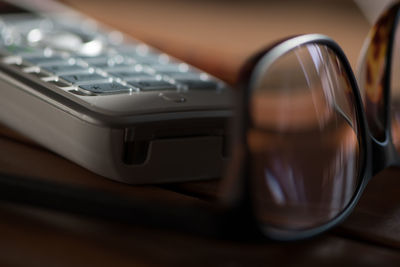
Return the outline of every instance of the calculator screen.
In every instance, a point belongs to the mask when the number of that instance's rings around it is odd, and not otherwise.
[[[30,13],[29,11],[22,8],[14,5],[10,3],[0,0],[0,14],[5,14],[22,13]]]

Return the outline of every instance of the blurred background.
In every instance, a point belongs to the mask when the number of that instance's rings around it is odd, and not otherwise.
[[[262,1],[249,0],[245,1],[211,0],[202,1],[188,0],[134,0],[130,1],[122,0],[63,0],[63,2],[93,17],[106,24],[116,28],[148,43],[232,83],[236,79],[239,68],[250,55],[269,44],[279,39],[298,34],[311,33],[322,33],[329,36],[338,42],[345,52],[354,68],[355,67],[360,50],[372,22],[390,0],[350,0]]]

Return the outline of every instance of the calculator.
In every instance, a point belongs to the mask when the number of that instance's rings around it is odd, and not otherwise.
[[[46,0],[20,0],[8,1],[0,0],[0,123],[12,128],[52,151],[104,177],[130,184],[160,183],[218,178],[229,159],[228,141],[230,136],[228,122],[232,116],[232,90],[222,81],[203,71],[85,16],[61,4]]]

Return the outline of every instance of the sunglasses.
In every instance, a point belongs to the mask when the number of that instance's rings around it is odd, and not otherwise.
[[[0,200],[13,202],[87,215],[121,222],[168,228],[189,232],[234,238],[264,238],[276,240],[296,240],[310,237],[323,232],[340,223],[351,213],[370,179],[378,172],[390,166],[400,166],[400,78],[395,75],[400,67],[400,55],[400,34],[397,27],[400,4],[395,4],[382,15],[370,32],[362,52],[357,80],[344,53],[334,41],[324,35],[312,34],[297,36],[282,40],[253,56],[243,67],[240,77],[240,92],[233,129],[232,160],[225,177],[221,182],[221,198],[218,204],[192,204],[159,202],[64,185],[4,174],[0,176]]]

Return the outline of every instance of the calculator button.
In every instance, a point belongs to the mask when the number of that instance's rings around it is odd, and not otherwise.
[[[120,53],[136,53],[137,45],[138,44],[123,44],[119,46],[112,46],[115,50],[116,51]]]
[[[90,64],[91,63],[108,62],[110,59],[111,58],[107,55],[100,55],[98,56],[81,56],[77,57],[77,58],[82,60]]]
[[[57,56],[53,57],[45,57],[39,56],[37,57],[24,57],[24,60],[34,65],[53,65],[66,63],[65,59],[61,57]]]
[[[143,79],[141,78],[147,79],[152,77],[151,75],[143,72],[139,72],[120,71],[116,72],[107,72],[111,75],[125,80],[130,80]]]
[[[188,87],[188,89],[218,89],[218,85],[216,82],[212,81],[194,80],[175,80],[178,82]]]
[[[123,45],[115,48],[116,51],[121,54],[133,56],[150,57],[154,57],[158,56],[158,54],[151,50],[147,45],[143,44],[138,44],[134,45],[130,44],[131,45]]]
[[[132,66],[132,64],[123,62],[124,63],[106,62],[101,62],[97,63],[90,63],[90,66],[93,67],[106,70],[116,68],[126,68]]]
[[[184,63],[181,63],[177,64],[166,64],[152,65],[151,68],[158,72],[177,72],[186,73],[190,70],[188,65]]]
[[[49,76],[48,74],[40,71],[35,71],[37,72],[26,72],[29,73],[31,75],[35,76],[39,78],[44,78]]]
[[[92,73],[94,74],[83,74],[65,75],[59,77],[64,80],[73,84],[89,82],[107,82],[107,81],[109,78],[102,76],[98,74]]]
[[[29,64],[23,64],[22,62],[22,58],[19,56],[6,56],[1,59],[1,60],[4,64],[11,65],[16,65],[22,67],[22,68],[30,66]]]
[[[15,45],[10,45],[8,46],[4,46],[0,47],[0,54],[9,55],[16,55],[35,54],[41,52],[43,52],[42,51],[32,47],[27,46]]]
[[[55,81],[48,81],[48,83],[55,85],[59,87],[66,87],[70,85],[62,81],[58,80]]]
[[[59,75],[69,73],[83,72],[88,70],[87,68],[77,65],[72,65],[68,64],[62,65],[64,64],[59,64],[57,65],[52,65],[41,67],[41,69],[50,73],[52,73],[56,75]]]
[[[80,57],[79,59],[83,60],[85,63],[92,67],[103,69],[117,68],[126,67],[132,66],[134,62],[133,60],[128,61],[123,58],[122,56],[118,56],[114,55],[109,56],[105,55],[107,56],[89,57],[84,58]]]
[[[118,83],[99,83],[95,84],[85,85],[81,85],[78,87],[84,90],[98,94],[123,93],[127,93],[132,91],[132,88],[123,85]]]
[[[58,31],[54,32],[44,32],[41,42],[57,50],[72,52],[78,53],[84,55],[96,55],[100,54],[103,50],[104,44],[101,40],[97,39],[93,36],[83,33],[78,30],[72,28],[70,29],[62,29]]]
[[[153,80],[144,80],[142,81],[133,81],[127,82],[130,84],[142,90],[140,91],[148,91],[167,90],[176,90],[176,86],[167,82],[163,81]]]
[[[90,63],[90,66],[93,67],[102,69],[106,69],[111,67],[112,65],[107,62],[100,62],[98,63]]]
[[[109,54],[103,53],[103,54],[96,56],[77,56],[77,58],[89,63],[110,62],[120,63],[124,61],[124,57],[118,54]]]
[[[158,72],[159,74],[166,75],[174,79],[191,80],[197,80],[201,78],[203,74],[204,73],[194,72],[189,72],[171,71],[167,71],[165,72]]]
[[[136,55],[129,55],[129,54],[125,56],[127,56],[132,58],[138,63],[143,64],[147,64],[151,65],[156,64],[160,64],[159,58],[157,57],[142,56]]]

